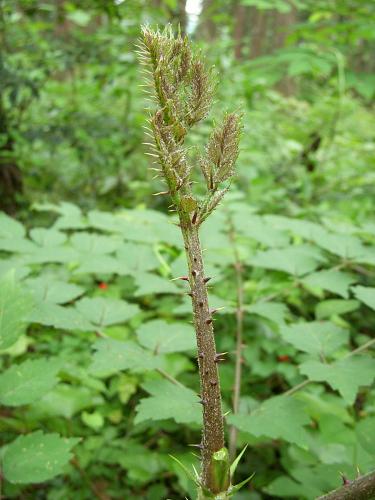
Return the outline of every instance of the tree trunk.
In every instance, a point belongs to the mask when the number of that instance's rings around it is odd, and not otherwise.
[[[217,27],[215,23],[212,19],[212,17],[215,7],[214,0],[203,0],[202,11],[199,17],[199,22],[197,31],[198,31],[200,37],[209,41],[216,39],[217,35]]]
[[[234,18],[235,22],[233,34],[234,41],[234,45],[235,57],[238,60],[242,58],[242,54],[244,43],[244,38],[247,30],[248,22],[247,16],[248,12],[248,8],[245,6],[240,4],[236,4],[234,12]]]
[[[263,55],[267,37],[267,12],[259,10],[255,6],[251,10],[250,18],[251,30],[251,42],[249,54],[251,59],[254,59],[262,55]]]
[[[9,125],[7,119],[5,110],[2,105],[0,96],[0,136],[1,140],[0,145],[0,209],[11,215],[14,215],[17,209],[17,197],[23,190],[22,173],[15,160],[13,155],[14,147],[14,142],[9,133]]]
[[[274,35],[272,39],[273,43],[272,51],[273,51],[285,48],[287,38],[290,34],[294,25],[297,20],[297,11],[293,6],[288,13],[281,13],[274,10],[273,17]],[[295,93],[295,82],[290,76],[285,76],[276,86],[279,91],[285,95],[289,96]]]

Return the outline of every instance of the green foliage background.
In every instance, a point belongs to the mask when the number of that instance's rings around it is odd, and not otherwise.
[[[3,212],[0,217],[0,415],[3,496],[22,499],[138,499],[194,498],[194,486],[171,457],[171,453],[189,467],[199,461],[187,445],[199,442],[201,415],[190,302],[183,284],[170,280],[187,272],[182,242],[166,200],[151,195],[164,189],[158,180],[153,180],[144,146],[145,102],[134,48],[141,23],[183,22],[181,3],[170,0],[162,2],[44,1],[1,2],[0,95],[0,189]],[[312,499],[340,485],[340,472],[352,478],[375,468],[375,362],[373,358],[375,307],[375,182],[373,33],[374,2],[348,0],[318,1],[249,0],[232,3],[216,0],[205,4],[194,36],[221,77],[213,116],[237,107],[244,111],[244,128],[237,177],[226,200],[203,227],[202,237],[208,274],[212,276],[211,307],[225,307],[214,317],[218,351],[229,353],[220,370],[227,424],[239,430],[238,448],[250,444],[237,470],[238,481],[255,472],[254,480],[234,498],[254,500],[280,498]],[[286,14],[295,6],[299,15],[283,45],[254,58],[234,56],[236,19],[233,13],[237,7]],[[230,413],[234,377],[237,295],[235,264],[240,257],[245,301],[243,363],[240,414]],[[207,137],[212,116],[191,139],[191,157],[196,159]],[[5,173],[15,171],[23,186],[10,197]],[[207,17],[217,31],[214,43],[206,38],[203,22]]]

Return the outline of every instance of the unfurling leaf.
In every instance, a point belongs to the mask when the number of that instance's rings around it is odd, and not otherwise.
[[[206,148],[206,154],[200,161],[201,168],[209,190],[216,190],[219,184],[231,178],[234,174],[234,166],[239,154],[239,144],[241,129],[241,116],[236,113],[229,113],[224,116],[223,122],[215,128],[210,138]]]

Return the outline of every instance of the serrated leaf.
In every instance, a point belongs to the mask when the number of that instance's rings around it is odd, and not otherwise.
[[[134,274],[135,276],[138,272],[142,272],[154,270],[158,268],[160,264],[153,249],[150,245],[146,245],[137,243],[130,243],[130,242],[122,245],[117,252],[117,258],[119,263],[119,267],[123,269],[123,273]]]
[[[35,228],[30,231],[30,238],[38,245],[44,247],[58,247],[64,244],[67,239],[67,235],[55,229]]]
[[[277,324],[280,325],[285,323],[285,318],[288,312],[288,307],[284,303],[272,302],[260,302],[244,307],[245,311],[251,314],[255,314],[271,320]]]
[[[69,263],[77,261],[77,253],[71,248],[67,246],[55,247],[50,247],[46,247],[36,248],[31,252],[23,257],[25,262],[33,264],[54,263]]]
[[[333,389],[338,390],[348,405],[353,404],[357,393],[360,386],[366,386],[371,384],[375,376],[375,361],[372,357],[361,355],[363,356],[354,356],[347,359],[344,359],[328,365],[317,361],[308,361],[300,365],[300,372],[305,375],[311,380],[320,382],[324,381],[328,383]]]
[[[280,249],[268,250],[263,252],[259,252],[249,261],[252,266],[275,270],[283,271],[292,275],[301,276],[315,270],[325,259],[316,248],[306,245],[298,245]]]
[[[317,319],[323,319],[328,318],[335,315],[342,315],[356,310],[360,307],[360,303],[356,300],[338,300],[333,299],[324,301],[318,303],[315,309],[315,314]]]
[[[229,422],[240,430],[258,437],[263,436],[273,439],[282,439],[289,442],[294,443],[302,447],[307,447],[308,441],[308,436],[304,426],[309,424],[309,418],[307,414],[304,410],[304,404],[297,400],[291,397],[281,396],[276,396],[265,401],[249,415],[242,414],[230,415],[227,418]]]
[[[137,331],[137,334],[140,344],[154,352],[161,353],[182,352],[188,350],[196,349],[196,343],[194,330],[192,326],[177,322],[169,323],[162,320],[155,320],[141,324]]]
[[[99,298],[83,298],[76,302],[75,307],[83,317],[91,323],[102,327],[125,322],[140,312],[138,306],[133,304],[129,304],[122,300],[111,299],[98,297]]]
[[[264,245],[271,247],[284,247],[288,245],[289,241],[289,236],[284,232],[277,229],[266,223],[263,217],[253,215],[249,216],[246,212],[242,213],[241,211],[234,215],[233,219],[236,230],[242,234]]]
[[[161,368],[162,362],[160,357],[156,356],[150,351],[143,348],[134,342],[130,341],[119,341],[111,339],[99,339],[94,346],[96,350],[93,357],[93,361],[89,371],[98,375],[102,374],[105,375],[115,373],[118,371],[128,369],[135,372],[141,372],[153,370],[157,368]]]
[[[306,239],[311,240],[315,239],[320,236],[323,237],[327,233],[325,229],[320,225],[307,220],[302,220],[290,218],[284,216],[272,215],[268,215],[263,217],[265,221],[275,228],[283,230],[288,230],[293,234],[298,235]]]
[[[21,335],[28,320],[27,318],[34,305],[31,295],[25,292],[21,286],[16,283],[14,277],[14,272],[10,272],[1,278],[0,283],[0,350],[6,349],[15,343]]]
[[[365,304],[372,309],[375,310],[375,289],[374,287],[370,287],[356,286],[357,287],[352,287],[352,290],[357,299],[364,303]]]
[[[57,304],[63,304],[72,301],[84,293],[84,289],[77,285],[55,280],[51,277],[46,277],[42,276],[37,278],[30,278],[25,281],[26,286],[28,287],[37,301],[42,301],[51,302]]]
[[[298,349],[305,352],[316,355],[324,354],[328,355],[334,352],[343,345],[347,344],[349,335],[348,331],[343,329],[328,321],[316,321],[312,322],[303,322],[291,325],[280,327],[280,333],[282,338]]]
[[[358,440],[361,446],[372,456],[374,452],[375,446],[375,416],[368,416],[357,423],[355,430]]]
[[[348,273],[343,272],[334,270],[325,270],[316,272],[302,278],[302,283],[307,285],[307,286],[320,288],[342,296],[342,297],[347,298],[350,296],[348,290],[350,285],[358,280],[355,276]]]
[[[79,255],[80,263],[78,269],[74,272],[77,274],[122,274],[119,264],[118,260],[114,257],[109,255]]]
[[[77,413],[83,409],[101,405],[104,401],[102,397],[99,393],[94,393],[86,387],[60,383],[42,398],[28,407],[28,416],[32,419],[38,420],[58,416],[64,417],[66,419],[70,419]]]
[[[37,246],[29,240],[25,238],[12,238],[8,239],[0,239],[0,250],[8,252],[24,254],[29,253],[33,254],[34,252],[38,250]]]
[[[8,240],[15,239],[19,239],[24,237],[26,232],[24,226],[14,218],[10,217],[3,212],[0,212],[0,237]]]
[[[71,238],[71,243],[74,249],[83,254],[87,256],[96,255],[102,255],[114,252],[116,250],[121,246],[121,239],[118,238],[105,236],[97,234],[82,232],[76,232]]]
[[[135,295],[138,296],[154,294],[180,294],[181,292],[179,288],[172,282],[167,279],[169,278],[163,278],[155,274],[149,273],[136,273],[135,280],[137,288]]]
[[[358,257],[365,253],[365,248],[357,237],[350,235],[346,234],[344,235],[340,234],[336,234],[326,233],[322,237],[318,237],[314,238],[316,244],[328,251],[345,259],[350,259]]]
[[[134,420],[136,424],[150,419],[155,420],[173,419],[178,423],[192,423],[201,424],[202,420],[202,412],[199,404],[197,395],[190,389],[176,385],[166,380],[154,380],[144,384],[145,390],[150,393],[150,397],[141,399],[136,408],[137,412],[137,416]]]
[[[31,323],[36,323],[57,328],[68,330],[95,331],[96,327],[85,318],[73,307],[64,307],[56,304],[45,302],[38,302],[32,312],[27,316],[27,320]]]
[[[56,376],[61,364],[57,360],[49,359],[40,359],[38,360],[29,360],[17,365],[13,366],[0,375],[0,403],[7,406],[17,406],[31,403],[41,398],[57,384],[58,380]]]
[[[79,438],[63,438],[54,433],[50,434],[44,434],[40,430],[31,434],[19,437],[6,447],[3,459],[3,472],[6,479],[12,483],[17,484],[38,483],[49,480],[62,472],[64,466],[68,463],[72,456],[71,449],[79,442]]]

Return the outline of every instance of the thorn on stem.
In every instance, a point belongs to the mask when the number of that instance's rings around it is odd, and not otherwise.
[[[203,283],[206,283],[212,279],[212,277],[207,277],[206,278],[205,277],[203,281],[205,282]]]
[[[170,193],[169,189],[168,191],[164,191],[156,193],[153,194],[153,196],[165,195],[170,194]]]
[[[189,281],[189,277],[187,276],[182,276],[174,278],[170,281],[180,280],[185,281]]]
[[[342,481],[343,485],[345,486],[350,485],[351,481],[342,473],[340,473],[340,474]]]
[[[225,357],[224,357],[227,353],[228,352],[224,352],[220,353],[217,353],[215,356],[214,362],[217,363],[225,361]]]
[[[214,321],[213,320],[212,318],[208,318],[205,322],[208,326],[210,324]]]
[[[210,314],[212,315],[224,309],[226,307],[217,307],[219,308],[214,308],[210,310]]]
[[[201,444],[190,444],[187,446],[194,447],[198,448],[202,450],[203,449],[203,445]]]

